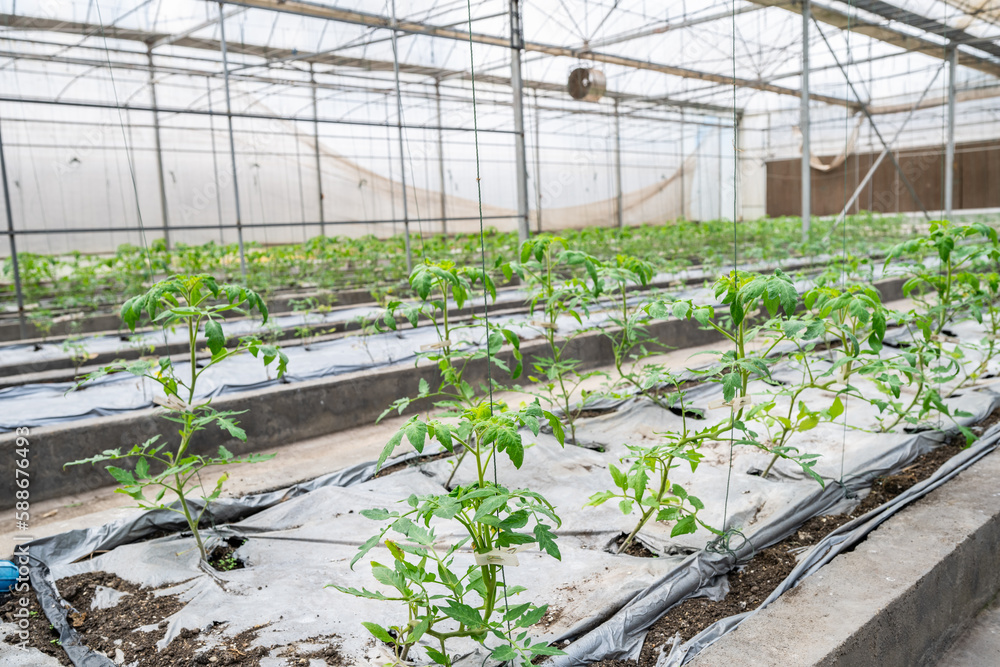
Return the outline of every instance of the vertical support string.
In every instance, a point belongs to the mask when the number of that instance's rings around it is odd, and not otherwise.
[[[225,245],[224,225],[223,218],[221,200],[221,191],[219,177],[214,120],[215,115],[212,106],[212,94],[211,79],[206,75],[207,100],[209,115],[209,128],[212,156],[213,171],[214,197],[216,205],[218,225],[219,225],[219,239],[220,245]]]
[[[615,96],[614,101],[615,161],[615,177],[616,211],[617,227],[620,233],[624,228],[623,189],[621,153],[620,123],[619,102],[619,98]]]
[[[481,168],[478,135],[478,125],[474,52],[472,36],[473,32],[471,5],[471,0],[467,0],[470,64],[470,72],[472,95],[473,127],[475,152],[478,216],[480,237],[480,250],[481,268],[485,279],[486,271],[485,236],[483,218],[481,178]],[[492,417],[494,406],[492,368],[488,339],[489,333],[488,293],[484,286],[483,293],[484,320],[486,331],[486,358],[487,378],[490,412]],[[500,564],[499,569],[502,577],[505,610],[508,606],[507,585],[505,567]],[[492,461],[494,484],[498,484],[497,457],[493,456]],[[510,623],[508,619],[508,634],[510,634]],[[516,94],[520,94],[519,88]]]
[[[436,78],[434,84],[435,88],[436,116],[438,125],[437,132],[438,174],[439,179],[440,197],[441,234],[446,237],[448,232],[447,225],[447,201],[445,173],[445,164],[443,140],[443,119],[441,107],[441,103],[440,78]]]
[[[738,265],[738,238],[737,213],[739,164],[738,159],[738,123],[737,100],[736,67],[736,11],[735,0],[733,0],[731,17],[732,21],[732,50],[731,57],[733,85],[733,178],[733,261],[732,278],[735,290],[739,288]],[[749,543],[739,530],[731,530],[727,527],[735,442],[735,426],[736,410],[730,405],[730,439],[726,487],[723,511],[722,534],[707,545],[705,550],[714,553],[726,554],[737,561],[739,553],[731,547],[732,536],[739,534],[745,541],[739,548]],[[722,126],[719,124],[719,132],[721,137]],[[721,164],[721,148],[718,156]],[[720,219],[722,213],[720,205]]]
[[[106,35],[99,0],[95,0],[95,6],[97,13],[101,37],[104,43],[105,55],[108,66],[110,80],[118,114],[119,121],[134,198],[140,235],[140,240],[146,255],[148,270],[148,279],[151,283],[154,279],[152,260],[144,227],[135,171],[122,113],[123,109],[118,97],[117,88]]]
[[[801,180],[801,212],[802,240],[803,244],[808,243],[811,225],[811,144],[810,97],[809,70],[810,66],[809,29],[811,10],[811,0],[802,0],[802,66],[800,100],[800,133],[802,137]]]
[[[847,46],[846,63],[844,70],[847,91],[844,99],[848,99],[853,87],[850,76],[850,69],[853,62],[851,48],[851,32],[853,0],[849,0],[848,5],[847,27],[845,33],[845,37]],[[846,497],[847,491],[844,479],[846,460],[846,439],[848,420],[848,412],[849,394],[845,393],[843,418],[842,443],[839,483]],[[849,105],[845,103],[844,129],[845,145],[844,152],[845,160],[844,165],[843,194],[846,202],[849,190],[847,174],[847,154],[850,143],[850,132],[851,110]],[[847,271],[847,244],[849,221],[849,217],[845,216],[842,235],[841,281],[843,291],[848,289]]]

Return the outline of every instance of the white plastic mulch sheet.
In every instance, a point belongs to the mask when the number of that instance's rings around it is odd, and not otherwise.
[[[304,346],[291,346],[283,348],[289,358],[288,372],[280,381],[275,378],[274,365],[266,369],[261,361],[249,354],[238,355],[200,375],[196,399],[212,398],[233,393],[255,390],[281,383],[293,383],[413,362],[421,348],[439,341],[434,328],[430,325],[366,336],[352,335]],[[48,424],[63,423],[91,417],[105,416],[153,407],[154,397],[163,394],[157,383],[125,373],[102,377],[73,392],[73,382],[28,384],[0,389],[0,432],[9,431],[20,426],[36,427]],[[541,331],[526,314],[502,319],[526,341],[541,337]],[[565,334],[583,327],[593,327],[607,320],[609,314],[597,311],[581,323],[568,316],[559,319],[559,332]],[[474,326],[460,331],[454,338],[472,346],[482,344],[486,327]],[[182,378],[188,376],[189,363],[180,362],[174,365],[176,374]],[[684,291],[685,296],[706,296],[706,289]]]
[[[747,472],[765,468],[771,456],[753,448],[738,445],[731,454],[729,441],[709,443],[702,448],[705,457],[697,471],[679,467],[672,478],[707,505],[700,517],[712,526],[738,529],[750,542],[730,541],[731,552],[711,553],[701,550],[712,536],[706,530],[671,540],[670,525],[651,523],[638,535],[641,542],[663,557],[652,559],[613,555],[608,548],[618,536],[632,528],[637,517],[622,517],[614,501],[597,508],[583,507],[592,494],[611,487],[608,466],[627,454],[624,443],[656,442],[658,432],[678,428],[681,418],[640,397],[623,401],[615,411],[580,422],[576,435],[587,447],[560,447],[551,435],[523,436],[534,445],[526,450],[524,467],[516,472],[502,456],[497,471],[500,484],[537,490],[555,505],[564,522],[558,531],[561,562],[530,549],[519,555],[521,566],[506,569],[507,584],[527,586],[522,599],[548,603],[551,611],[535,632],[551,641],[575,640],[548,664],[560,667],[601,659],[636,657],[646,630],[673,604],[694,594],[718,596],[725,592],[724,576],[739,557],[780,540],[811,516],[857,502],[856,492],[867,488],[874,477],[900,468],[944,439],[940,431],[877,433],[876,411],[859,400],[847,401],[846,422],[823,423],[789,443],[821,457],[815,469],[827,482],[824,489],[788,461],[780,461],[767,480]],[[219,574],[223,586],[198,570],[192,539],[173,536],[130,545],[154,524],[179,526],[174,516],[145,515],[138,526],[126,522],[39,540],[33,551],[51,570],[52,580],[89,571],[108,571],[130,581],[179,593],[188,604],[171,619],[165,642],[184,628],[204,628],[223,620],[227,636],[264,624],[256,640],[279,654],[282,646],[316,636],[335,636],[346,659],[357,665],[380,665],[387,653],[359,624],[363,619],[390,626],[405,621],[405,609],[398,604],[355,599],[324,585],[378,588],[365,562],[391,562],[392,556],[380,546],[352,571],[347,567],[358,546],[380,526],[358,515],[361,509],[392,506],[411,494],[440,494],[453,464],[451,458],[416,465],[377,479],[367,479],[373,468],[363,466],[282,492],[223,502],[214,507],[217,524],[260,509],[223,530],[250,538],[237,552],[251,567]],[[968,422],[984,419],[998,402],[995,393],[981,389],[959,392],[947,402],[974,415]],[[689,406],[706,410],[709,418],[725,416],[707,406],[721,398],[719,385],[700,385],[689,392]],[[55,599],[48,598],[47,610],[69,651],[84,654]],[[442,547],[463,535],[457,524],[439,520],[435,524]],[[834,395],[811,389],[799,398],[815,409],[828,406]],[[456,641],[451,650],[468,655],[468,665],[483,663],[475,643]],[[765,400],[776,388],[757,380],[750,385],[756,403]],[[799,370],[785,363],[773,371],[777,380],[792,380]],[[42,566],[32,573],[44,599],[50,589]],[[455,473],[458,484],[472,481],[471,458]],[[112,551],[76,564],[72,561],[105,548]],[[851,380],[863,391],[873,390],[863,378]],[[471,554],[458,555],[459,566],[472,562]],[[410,655],[419,661],[424,657],[419,649]],[[815,368],[830,363],[817,358]]]
[[[0,432],[10,431],[20,426],[33,427],[125,413],[155,406],[153,397],[162,393],[157,384],[124,373],[105,377],[73,392],[73,382],[25,384],[0,389]],[[416,328],[367,336],[349,335],[332,340],[282,348],[289,357],[288,372],[280,382],[293,383],[413,362],[421,347],[438,341],[432,326],[421,326]],[[211,369],[200,377],[197,399],[201,400],[239,392],[251,391],[278,384],[273,369],[265,369],[260,361],[245,353]],[[57,345],[49,344],[36,351],[31,345],[0,346],[0,366],[18,365],[28,369],[33,362],[67,356]],[[319,315],[283,315],[271,319],[284,328],[307,324],[345,322],[362,315],[370,315],[378,310],[368,306],[361,306]],[[538,338],[542,331],[530,323],[538,318],[525,315],[500,316],[499,321],[503,321],[525,340]],[[95,336],[81,339],[90,352],[114,353],[128,347],[116,336]],[[606,322],[609,314],[596,311],[581,323],[568,316],[558,320],[559,333],[564,334]],[[715,302],[712,290],[704,287],[685,287],[670,291],[674,298],[691,298],[701,302]],[[228,336],[233,337],[261,331],[258,320],[234,320],[225,327]],[[521,290],[501,290],[492,308],[524,303],[525,292]],[[149,332],[139,335],[147,343],[182,342],[181,332]],[[710,278],[705,272],[682,272],[677,274],[657,276],[656,282],[664,284],[671,279],[691,280],[697,277]],[[481,344],[484,329],[471,328],[463,331],[461,338],[470,344]],[[186,377],[187,363],[179,362],[175,367],[179,377]],[[763,270],[773,263],[751,265],[745,268]],[[813,284],[808,281],[797,281],[797,287],[804,290]]]
[[[369,304],[345,307],[334,307],[325,312],[297,312],[277,314],[272,313],[267,326],[262,325],[259,317],[228,320],[224,328],[230,337],[265,334],[269,329],[278,328],[286,331],[301,326],[313,327],[343,325],[361,318],[368,318],[380,312],[382,308]],[[119,354],[132,350],[141,350],[150,345],[183,344],[188,340],[186,330],[142,330],[132,335],[122,323],[118,334],[96,333],[72,337],[75,344],[90,354]],[[59,341],[26,344],[18,343],[0,346],[0,367],[9,366],[29,367],[33,364],[57,359],[70,360],[71,353],[64,349]],[[652,283],[665,284],[676,281],[689,282],[711,281],[716,274],[701,268],[654,276]],[[496,300],[490,304],[491,309],[508,308],[525,302],[527,294],[522,288],[502,288],[497,290]],[[745,270],[765,271],[782,266],[803,264],[801,260],[793,262],[757,262],[741,267]],[[825,255],[814,258],[815,263],[829,261],[831,257]],[[481,297],[467,304],[478,308],[482,301]]]

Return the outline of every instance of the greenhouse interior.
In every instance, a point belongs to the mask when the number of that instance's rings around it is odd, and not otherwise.
[[[555,667],[1000,667],[1000,93],[1000,1],[976,0],[0,0],[0,162],[5,242],[0,244],[0,443],[4,444],[0,563],[0,667],[332,666]]]

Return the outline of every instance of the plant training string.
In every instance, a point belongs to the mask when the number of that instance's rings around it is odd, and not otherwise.
[[[143,221],[137,185],[136,176],[122,114],[122,107],[120,103],[106,35],[99,0],[96,0],[94,4],[97,14],[101,37],[104,43],[105,55],[108,65],[110,81],[118,114],[119,123],[122,135],[125,152],[135,204],[141,242],[146,256],[150,283],[154,280],[152,261]]]
[[[485,240],[483,216],[480,158],[479,147],[474,49],[472,36],[473,28],[471,9],[471,0],[467,0],[471,89],[474,145],[475,149],[476,180],[480,245],[480,252],[481,268],[485,280],[486,272]],[[484,321],[486,332],[486,360],[487,380],[490,414],[492,418],[494,405],[493,392],[492,366],[489,337],[488,291],[484,286],[483,293]],[[503,586],[504,606],[508,608],[507,585],[505,570],[505,566],[499,565]],[[493,456],[492,461],[494,484],[498,484],[497,457]],[[510,621],[507,620],[508,637],[511,635]],[[518,53],[511,57],[520,57]]]
[[[852,13],[854,0],[848,0],[847,25],[845,35],[847,50],[846,57],[847,65],[844,71],[846,91],[844,99],[849,99],[850,92],[853,88],[850,76],[850,69],[853,61],[852,57],[851,44]],[[844,204],[846,208],[849,195],[847,160],[850,143],[851,123],[851,110],[849,105],[845,104],[844,129],[844,151],[845,161],[843,166],[844,170],[843,187]],[[847,432],[849,393],[845,393],[844,406],[839,484],[846,497],[848,493],[844,480],[846,452],[846,436]],[[845,293],[848,288],[847,271],[847,241],[849,222],[849,217],[845,216],[842,237],[841,288]],[[817,30],[821,30],[817,23]]]
[[[754,546],[739,529],[727,527],[728,515],[728,505],[730,496],[735,440],[735,426],[737,411],[735,404],[731,405],[729,454],[723,520],[721,526],[722,532],[705,547],[707,552],[725,554],[738,561],[738,551],[749,544],[750,553],[748,558],[752,558],[755,552]],[[733,272],[734,290],[739,290],[738,264],[738,243],[737,206],[739,171],[739,152],[736,71],[736,45],[737,33],[735,0],[732,1],[731,47],[733,118],[732,122],[733,134],[732,144],[733,152],[733,208],[732,212],[733,236]],[[736,535],[742,541],[733,549],[733,539]],[[723,126],[719,125],[720,137]],[[737,344],[737,359],[739,349]]]

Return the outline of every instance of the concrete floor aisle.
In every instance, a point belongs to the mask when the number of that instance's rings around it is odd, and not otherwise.
[[[937,667],[993,667],[1000,666],[1000,595],[997,595],[986,609],[980,612],[970,627],[962,634],[937,665]]]

